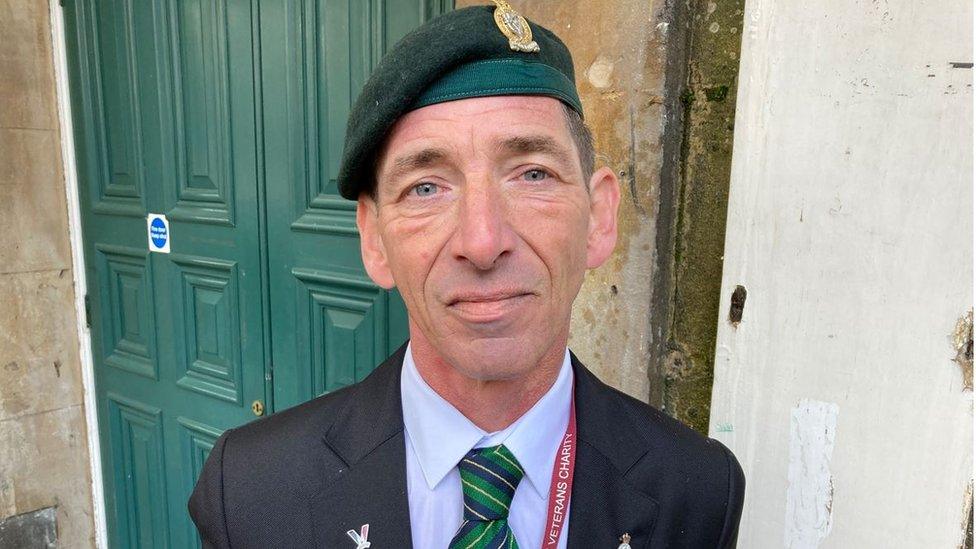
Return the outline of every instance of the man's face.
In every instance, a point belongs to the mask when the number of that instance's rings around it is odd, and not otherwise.
[[[528,372],[546,356],[561,356],[568,336],[571,307],[581,285],[585,270],[602,264],[611,253],[616,236],[616,211],[620,193],[613,172],[604,168],[584,182],[579,158],[560,101],[546,97],[509,96],[467,99],[428,106],[405,114],[393,127],[378,160],[376,198],[360,197],[357,214],[365,266],[373,280],[385,288],[397,286],[407,306],[413,347],[432,359],[442,360],[469,378],[483,380],[512,379]]]

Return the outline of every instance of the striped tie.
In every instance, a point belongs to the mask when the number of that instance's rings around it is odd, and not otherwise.
[[[517,549],[518,545],[508,522],[509,508],[516,488],[524,473],[515,456],[503,445],[493,447],[474,449],[465,456],[458,465],[461,478],[464,504],[464,520],[451,542],[449,549]]]

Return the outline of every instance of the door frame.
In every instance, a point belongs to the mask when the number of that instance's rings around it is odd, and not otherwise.
[[[84,413],[86,421],[86,437],[89,454],[90,485],[93,513],[94,538],[97,549],[107,549],[107,527],[98,419],[97,415],[93,360],[90,329],[87,325],[85,300],[87,285],[82,232],[80,202],[71,107],[63,7],[60,0],[48,0],[50,16],[53,61],[56,91],[56,100],[60,130],[60,141],[68,221],[68,225],[74,289],[74,302],[83,392]]]

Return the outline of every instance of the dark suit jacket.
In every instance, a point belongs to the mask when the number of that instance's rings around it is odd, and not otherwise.
[[[207,548],[263,548],[315,547],[353,549],[355,545],[345,532],[368,523],[371,549],[410,548],[411,538],[406,484],[404,432],[399,380],[405,346],[359,383],[225,433],[216,441],[189,502],[189,510]],[[721,443],[703,437],[663,413],[600,382],[573,356],[578,429],[578,443],[568,536],[569,549],[616,548],[623,533],[630,533],[632,549],[661,548],[734,548],[743,500],[744,476],[735,458]],[[542,540],[531,540],[529,549]]]

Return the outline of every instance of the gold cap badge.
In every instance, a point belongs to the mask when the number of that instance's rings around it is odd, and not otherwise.
[[[509,40],[509,45],[512,50],[531,53],[541,51],[538,45],[532,38],[532,31],[526,19],[514,10],[506,0],[493,0],[496,6],[494,13],[494,19],[498,28]]]

